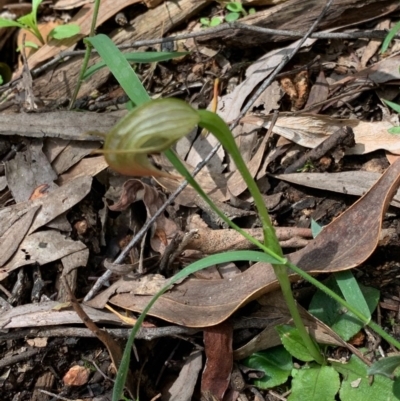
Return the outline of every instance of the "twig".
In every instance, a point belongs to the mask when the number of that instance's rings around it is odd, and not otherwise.
[[[58,395],[42,389],[39,389],[40,392],[44,394],[49,395],[57,399],[59,399],[65,401],[74,401],[74,400],[61,396]]]
[[[276,76],[291,59],[316,27],[332,3],[332,0],[328,0],[328,1],[318,18],[312,25],[303,38],[292,52],[289,56],[285,57],[270,76],[258,90],[256,93],[245,106],[245,110],[239,116],[229,127],[232,131],[238,124],[241,117],[246,113],[269,84],[274,80]],[[115,260],[114,263],[117,264],[123,262],[128,253],[138,242],[156,220],[187,186],[188,183],[185,179],[175,191],[148,221],[143,226],[121,253]],[[107,270],[96,282],[84,299],[85,302],[89,301],[102,287],[107,282],[113,273]],[[221,144],[217,144],[197,167],[193,170],[193,177],[208,163],[218,150]],[[264,84],[268,81],[268,85]]]
[[[84,58],[79,76],[78,81],[74,90],[69,106],[70,111],[73,107],[84,79],[84,75],[86,71],[91,54],[91,52],[93,47],[91,42],[85,41],[86,49]],[[93,37],[95,34],[96,25],[99,11],[100,4],[100,0],[95,0],[91,24],[90,35],[88,36]]]
[[[96,338],[96,336],[93,332],[86,328],[78,327],[65,327],[51,326],[46,328],[18,329],[8,333],[0,334],[0,342],[11,340],[15,340],[27,337],[36,337],[40,338],[45,337],[71,337],[92,338]],[[164,326],[166,327],[145,328],[141,328],[136,337],[138,339],[149,341],[169,336],[174,337],[181,335],[193,335],[200,331],[200,329],[194,329],[181,326]],[[110,328],[106,330],[114,337],[122,339],[125,339],[129,336],[131,329],[127,328],[120,328],[114,329]],[[250,321],[256,328],[260,328],[260,321]]]
[[[343,148],[350,148],[355,146],[354,132],[351,127],[344,126],[340,128],[326,139],[318,145],[309,151],[304,154],[285,169],[284,174],[294,173],[300,169],[309,161],[314,161],[318,160],[329,152],[338,147]]]
[[[185,39],[201,37],[228,30],[238,29],[251,31],[266,35],[271,35],[296,38],[303,37],[304,33],[297,31],[282,30],[272,29],[249,25],[237,22],[226,23],[216,27],[208,28],[199,32],[195,32],[148,40],[140,40],[127,45],[118,45],[117,47],[121,49],[142,47],[143,46],[149,46],[171,42]],[[319,39],[358,39],[362,38],[369,39],[384,39],[388,32],[385,30],[374,30],[370,31],[342,32],[325,32],[313,33],[308,37]],[[68,57],[76,56],[85,54],[84,50],[66,51],[60,53],[46,63],[32,71],[32,75],[36,76],[57,63]],[[2,86],[0,92],[12,87],[21,78],[19,77]],[[400,33],[393,38],[400,39]],[[96,50],[92,49],[92,54],[97,54]]]
[[[65,277],[64,278],[63,283],[66,289],[70,299],[73,308],[78,315],[89,330],[91,330],[102,343],[106,347],[109,354],[110,358],[116,369],[119,369],[123,353],[122,349],[119,343],[105,330],[101,330],[89,317],[78,302],[73,294]],[[129,369],[127,375],[127,380],[125,384],[125,387],[132,397],[134,397],[134,377],[131,371]]]

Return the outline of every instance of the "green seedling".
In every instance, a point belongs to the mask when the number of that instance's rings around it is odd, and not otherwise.
[[[223,16],[219,17],[205,18],[201,18],[200,21],[201,25],[205,27],[212,27],[217,26],[224,22],[233,22],[237,20],[250,14],[254,14],[256,11],[253,7],[248,10],[245,9],[240,1],[232,1],[224,5],[228,12]]]
[[[46,42],[38,28],[37,15],[38,9],[43,0],[32,0],[32,12],[19,18],[15,21],[3,18],[0,18],[0,28],[10,28],[14,27],[26,30],[35,36],[43,46]],[[48,34],[47,41],[53,38],[58,40],[63,39],[74,36],[80,32],[79,26],[74,24],[69,24],[56,27]],[[33,46],[28,44],[28,47],[34,47],[37,45]]]

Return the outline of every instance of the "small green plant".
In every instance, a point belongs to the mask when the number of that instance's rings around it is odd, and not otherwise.
[[[32,0],[32,12],[19,18],[15,21],[4,18],[0,18],[0,28],[14,27],[26,30],[33,34],[40,42],[43,46],[46,42],[42,36],[38,28],[37,18],[37,14],[39,6],[43,0]],[[47,40],[53,38],[58,40],[74,36],[80,32],[80,27],[75,24],[68,24],[66,25],[61,25],[54,28],[48,35]],[[31,47],[38,47],[33,43],[29,42],[25,44]]]
[[[200,23],[205,27],[212,27],[217,26],[224,22],[224,21],[229,22],[233,22],[237,20],[250,14],[254,14],[256,11],[253,7],[248,10],[245,9],[240,1],[231,1],[224,5],[227,11],[228,11],[225,15],[220,17],[204,18],[200,18]]]
[[[362,385],[368,385],[366,365],[360,361],[361,367],[355,366],[352,370],[327,361],[323,350],[308,333],[302,320],[292,293],[287,270],[291,269],[337,303],[325,309],[327,316],[320,314],[320,319],[333,319],[335,324],[344,315],[351,323],[336,324],[339,328],[344,326],[346,338],[367,324],[389,343],[400,349],[400,343],[391,337],[379,326],[371,320],[371,312],[377,305],[377,292],[364,292],[350,272],[343,272],[335,275],[335,285],[329,288],[290,262],[284,257],[262,197],[255,182],[243,160],[230,129],[218,115],[206,110],[195,110],[189,104],[177,99],[151,99],[124,55],[120,52],[106,35],[96,35],[85,40],[97,51],[130,98],[135,107],[106,135],[103,153],[110,166],[121,173],[131,175],[156,175],[162,173],[149,163],[147,154],[164,152],[177,171],[181,174],[221,219],[258,247],[260,251],[233,251],[206,257],[187,266],[172,277],[166,285],[151,300],[139,317],[129,336],[117,375],[112,400],[117,401],[121,399],[129,367],[131,352],[135,337],[148,312],[161,295],[170,289],[172,285],[194,273],[209,266],[239,260],[268,262],[273,266],[295,326],[281,326],[277,329],[287,353],[282,358],[282,349],[271,360],[285,360],[285,365],[280,369],[278,382],[284,383],[291,374],[293,393],[298,395],[289,397],[290,401],[303,399],[316,400],[333,400],[340,387],[339,373],[344,376],[357,370],[352,376],[362,374]],[[196,125],[214,134],[232,158],[246,183],[252,196],[260,218],[264,234],[264,241],[260,242],[231,221],[212,201],[170,148],[172,144],[185,135]],[[347,398],[342,396],[342,389],[352,395],[351,382],[345,379],[340,389],[342,401],[363,399],[359,397]],[[292,356],[306,363],[299,369],[293,370],[291,360]],[[379,379],[380,387],[374,388],[378,394],[382,387],[390,393],[390,384]],[[390,372],[398,361],[394,360],[385,371]],[[306,388],[311,398],[300,397]],[[329,397],[324,396],[324,389],[328,389]],[[328,301],[324,300],[317,305],[324,305]]]

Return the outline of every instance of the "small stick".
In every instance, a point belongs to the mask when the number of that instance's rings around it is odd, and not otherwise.
[[[354,133],[351,128],[346,126],[339,129],[325,140],[317,146],[308,152],[303,155],[287,168],[284,172],[286,174],[293,173],[297,171],[305,165],[308,161],[312,161],[317,160],[333,149],[339,146],[353,147],[355,144]]]

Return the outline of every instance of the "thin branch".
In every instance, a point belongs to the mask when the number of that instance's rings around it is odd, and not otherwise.
[[[125,49],[167,43],[180,40],[208,36],[220,32],[228,30],[248,30],[268,36],[272,35],[293,38],[302,38],[305,34],[298,31],[282,30],[266,28],[244,24],[239,22],[221,24],[220,26],[208,28],[198,32],[187,33],[163,38],[136,41],[130,44],[116,46],[120,49]],[[369,39],[384,39],[388,33],[386,30],[373,30],[369,31],[341,32],[323,32],[313,33],[308,37],[319,39],[358,39],[362,38]],[[32,71],[32,75],[36,76],[50,67],[58,63],[68,57],[76,56],[85,54],[84,50],[66,51],[62,52],[46,63]],[[2,90],[12,86],[13,81],[1,87]],[[400,33],[393,38],[400,39]],[[96,50],[92,50],[92,54],[97,54]]]

